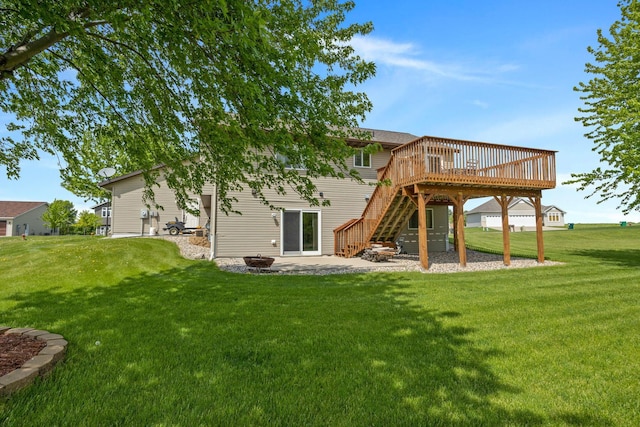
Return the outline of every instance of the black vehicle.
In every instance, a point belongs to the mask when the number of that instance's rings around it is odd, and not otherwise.
[[[170,221],[166,223],[166,227],[163,228],[163,230],[168,231],[170,235],[186,234],[190,234],[195,232],[197,230],[202,228],[198,227],[186,227],[184,221],[179,221],[176,216],[175,221]]]

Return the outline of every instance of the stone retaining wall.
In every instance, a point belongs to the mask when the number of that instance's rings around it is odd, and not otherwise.
[[[12,393],[25,387],[31,384],[37,376],[43,377],[50,373],[56,363],[63,359],[68,343],[62,335],[50,333],[47,331],[30,328],[12,328],[4,326],[0,326],[0,334],[18,334],[34,338],[38,340],[46,342],[46,346],[35,356],[23,364],[20,368],[0,377],[0,398],[6,398]]]

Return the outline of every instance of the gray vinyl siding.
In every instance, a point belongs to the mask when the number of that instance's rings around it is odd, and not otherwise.
[[[371,168],[363,167],[356,167],[354,163],[354,158],[352,157],[347,164],[351,167],[358,171],[361,177],[366,180],[377,180],[377,169],[381,168],[386,166],[390,158],[391,154],[390,150],[385,150],[378,152],[371,155]]]
[[[427,209],[433,209],[433,229],[428,229],[427,234],[428,244],[427,248],[428,252],[443,252],[447,250],[447,246],[449,228],[448,221],[448,207],[439,205],[435,206],[431,206],[427,205]],[[408,229],[409,219],[411,215],[406,218],[405,224],[401,232],[399,237],[404,237],[404,241],[403,250],[410,254],[419,254],[418,229]]]
[[[12,235],[20,235],[25,233],[25,226],[28,225],[29,235],[42,235],[50,233],[50,229],[44,225],[44,221],[42,220],[42,216],[46,211],[48,207],[47,205],[43,205],[37,207],[14,218],[12,222]]]
[[[216,257],[235,257],[252,255],[275,256],[281,255],[281,211],[271,211],[247,191],[232,194],[238,199],[236,207],[243,215],[218,213],[216,228]],[[326,178],[316,180],[318,192],[322,192],[325,200],[330,200],[331,206],[310,207],[306,201],[302,200],[294,192],[283,197],[271,192],[265,192],[266,197],[275,205],[287,210],[300,210],[320,213],[321,229],[321,253],[325,255],[333,254],[334,250],[333,229],[350,219],[360,217],[366,205],[365,195],[372,193],[372,187],[366,184],[361,184],[348,179],[340,180]],[[275,218],[271,217],[273,213],[277,214]],[[276,243],[272,244],[273,239]]]
[[[478,213],[475,213],[471,214],[467,214],[466,217],[466,227],[481,227],[482,225],[482,214]]]
[[[209,218],[206,210],[212,214],[211,227],[215,257],[236,257],[261,255],[266,256],[282,256],[281,230],[282,226],[282,210],[272,211],[251,194],[251,190],[229,193],[238,200],[233,207],[243,215],[222,213],[216,202],[216,189],[210,184],[203,187],[202,196],[211,199],[211,207],[206,209],[201,205],[200,225],[204,227]],[[291,189],[287,195],[278,195],[273,191],[265,190],[265,197],[274,205],[288,211],[299,210],[319,213],[321,230],[320,254],[331,256],[334,252],[334,239],[333,230],[351,219],[360,218],[366,205],[366,196],[372,195],[377,177],[377,169],[384,167],[390,156],[389,149],[373,154],[371,168],[356,168],[365,182],[361,183],[348,179],[323,178],[315,180],[319,201],[329,200],[331,205],[311,207]],[[154,187],[155,199],[164,209],[150,209],[157,211],[157,216],[149,216],[145,219],[140,219],[140,209],[147,209],[143,203],[144,182],[141,175],[134,175],[115,181],[112,185],[106,184],[105,188],[113,191],[111,224],[113,235],[148,235],[151,227],[155,228],[159,234],[167,234],[162,229],[169,220],[184,218],[182,209],[178,208],[173,191],[168,188],[162,175],[158,180],[158,187]],[[430,206],[434,213],[434,229],[428,231],[428,251],[447,251],[448,225],[448,210],[446,206]],[[417,253],[417,230],[409,230],[405,224],[405,249],[411,253]],[[347,165],[353,167],[353,159]]]
[[[184,217],[184,211],[177,206],[175,196],[172,190],[167,187],[165,179],[161,176],[157,182],[160,187],[154,187],[155,200],[163,209],[147,208],[143,203],[144,179],[140,176],[135,176],[118,182],[113,186],[114,190],[111,222],[113,235],[148,235],[152,226],[160,234],[167,234],[163,229],[168,221],[173,220],[177,217],[181,221]],[[144,219],[139,218],[142,209],[157,213],[157,215],[149,215]],[[200,220],[200,225],[204,225],[206,220],[201,213]]]

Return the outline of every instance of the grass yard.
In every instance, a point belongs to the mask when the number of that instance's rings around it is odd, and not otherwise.
[[[0,426],[64,425],[99,426],[137,425],[178,426],[208,425],[309,426],[473,425],[636,426],[640,424],[640,227],[576,225],[574,230],[545,232],[545,254],[549,259],[566,263],[560,266],[456,274],[383,273],[325,276],[284,276],[223,273],[210,263],[180,259],[175,245],[158,239],[105,239],[82,237],[0,238],[0,324],[43,329],[64,335],[69,342],[67,355],[50,376],[0,404]],[[466,238],[472,247],[498,251],[502,248],[501,233],[469,230]],[[535,232],[512,234],[512,254],[536,256]]]

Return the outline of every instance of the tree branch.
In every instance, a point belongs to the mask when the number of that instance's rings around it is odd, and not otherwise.
[[[82,70],[82,69],[70,60],[60,55],[55,52],[50,52],[51,54],[70,65],[74,69],[81,75],[85,78],[88,84],[98,93],[111,108],[118,117],[122,120],[124,124],[128,127],[135,133],[135,129],[130,125],[128,121],[106,95],[94,84]]]
[[[15,69],[26,64],[29,60],[70,35],[68,32],[59,33],[53,27],[46,34],[39,38],[30,42],[20,44],[9,48],[5,53],[0,56],[0,80],[10,77]],[[107,23],[107,21],[92,21],[82,25],[85,29],[100,25]],[[86,12],[80,12],[80,14],[72,14],[70,19],[76,19],[85,15]],[[22,41],[30,39],[30,34],[26,33]]]
[[[182,98],[178,96],[178,95],[162,76],[158,72],[152,63],[140,52],[133,47],[125,43],[112,39],[101,34],[90,32],[85,33],[90,36],[95,37],[101,40],[119,47],[121,47],[133,53],[145,63],[150,71],[156,76],[158,83],[162,84],[167,91],[172,94],[172,97],[179,102],[184,112],[190,111],[182,101]]]

